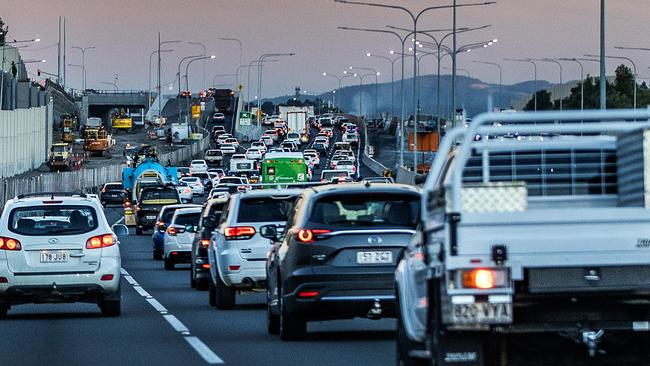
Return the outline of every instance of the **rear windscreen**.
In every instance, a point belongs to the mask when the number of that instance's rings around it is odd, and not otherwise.
[[[369,194],[362,194],[358,193],[325,197],[318,200],[315,205],[311,215],[310,222],[316,224],[355,227],[370,227],[375,226],[388,227],[415,228],[418,221],[420,199],[418,195],[392,194],[381,193]]]
[[[144,204],[163,204],[178,203],[178,194],[176,190],[168,190],[146,190],[141,193],[141,202]]]
[[[289,210],[295,200],[295,197],[277,198],[266,197],[262,198],[256,198],[242,199],[240,204],[237,222],[282,222],[287,220],[288,216]]]
[[[173,217],[176,210],[177,209],[165,209],[162,215],[161,220],[162,222],[169,223]]]
[[[175,216],[173,224],[176,225],[181,226],[190,225],[197,226],[200,218],[200,212],[196,212],[198,213],[184,214]]]
[[[76,235],[86,233],[95,230],[98,226],[98,221],[96,212],[92,207],[84,206],[54,206],[41,205],[43,206],[23,207],[12,210],[9,219],[9,228],[11,231],[21,235],[36,236],[61,235]]]

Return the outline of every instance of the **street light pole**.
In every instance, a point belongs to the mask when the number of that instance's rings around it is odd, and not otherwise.
[[[212,84],[210,84],[214,87],[216,83],[216,78],[221,77],[235,77],[238,75],[236,74],[215,74],[212,80]]]
[[[148,95],[148,109],[151,109],[151,95],[150,97],[151,89],[151,78],[152,80],[151,73],[152,59],[153,55],[159,52],[173,52],[173,50],[163,50],[157,51],[159,50],[155,50],[150,54],[149,61],[149,66],[148,71],[149,77],[147,93]]]
[[[207,50],[205,44],[198,42],[186,42],[189,44],[201,46],[203,48],[203,52],[202,56],[206,56],[207,54]],[[204,57],[203,65],[203,77],[204,85],[203,89],[205,90],[207,88],[206,83],[206,60]],[[189,86],[187,89],[189,90]],[[187,81],[186,84],[188,83]]]
[[[161,46],[165,44],[180,43],[180,40],[166,41],[161,41],[161,35],[158,31],[158,36],[157,69],[157,87],[156,87],[158,102],[158,112],[160,116],[162,113],[162,105],[161,84]],[[180,81],[179,83],[179,90],[180,88]],[[180,69],[180,64],[178,68]],[[179,72],[180,75],[180,70]],[[179,93],[180,95],[180,90]]]
[[[578,64],[580,68],[580,76],[581,96],[581,110],[584,110],[584,68],[582,63],[579,59],[575,58],[561,58],[557,60],[564,61],[569,61],[574,62]]]
[[[71,44],[71,48],[80,50],[82,53],[82,64],[83,68],[82,83],[82,88],[85,92],[86,88],[86,80],[87,74],[86,76],[85,59],[85,53],[88,49],[89,50],[97,48],[93,46],[87,47],[80,47],[72,45]]]
[[[238,43],[239,47],[239,66],[238,70],[242,67],[243,63],[242,64],[243,52],[243,47],[242,43],[239,39],[235,38],[222,37],[221,40],[226,41],[232,41]],[[239,85],[239,80],[238,78],[237,84]]]
[[[633,108],[636,109],[637,93],[636,88],[637,90],[636,80],[637,82],[637,68],[635,62],[631,59],[627,57],[619,56],[605,56],[605,58],[614,59],[618,59],[628,61],[632,65],[633,69]],[[584,56],[589,57],[597,57],[599,56],[585,54]]]
[[[560,111],[564,110],[563,109],[563,88],[564,90],[563,81],[563,71],[562,64],[558,61],[554,59],[548,58],[544,58],[542,59],[538,59],[537,61],[554,63],[559,66],[560,74],[560,94],[559,103]]]
[[[518,59],[504,58],[505,61],[520,62],[524,62],[533,65],[534,75],[534,97],[533,95],[534,101],[534,111],[537,111],[537,67],[536,63],[532,60],[528,59]]]
[[[605,0],[600,0],[600,63],[600,109],[605,111],[606,107],[606,67],[605,60],[606,56],[605,27]]]
[[[391,116],[395,116],[394,105],[394,62],[401,58],[399,57],[392,59],[384,56],[368,53],[365,55],[368,57],[373,57],[382,59],[388,61],[391,65]]]
[[[375,88],[374,99],[375,99],[372,116],[377,117],[377,92],[378,80],[377,76],[380,74],[375,69],[366,67],[355,67],[351,66],[350,65],[349,70],[357,70],[372,71],[375,76],[376,76],[375,81]],[[366,76],[368,75],[364,75],[364,77]],[[361,94],[361,89],[360,92]]]
[[[501,65],[497,63],[484,61],[473,60],[472,62],[482,64],[490,65],[495,66],[498,68],[499,72],[499,92],[502,92],[502,74],[503,70]]]
[[[262,79],[263,73],[262,64],[266,58],[271,57],[276,57],[293,56],[296,54],[292,52],[293,53],[274,53],[264,54],[259,57],[258,62],[258,103],[257,101],[258,107],[258,115],[261,111],[262,88]]]
[[[203,60],[205,64],[205,60],[211,59],[215,59],[216,58],[215,54],[210,56],[203,56],[191,59],[186,65],[186,71],[185,75],[186,81],[186,90],[190,91],[189,84],[189,76],[188,74],[190,65],[195,61],[198,61]]]
[[[77,64],[66,64],[70,67],[77,67],[81,69],[82,73],[82,79],[81,83],[82,85],[82,89],[85,90],[84,86],[83,88],[84,80],[85,70],[85,66]]]

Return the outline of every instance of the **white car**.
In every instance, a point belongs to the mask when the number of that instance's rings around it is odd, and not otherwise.
[[[207,162],[204,160],[192,160],[189,167],[190,169],[190,173],[192,173],[207,172],[208,166]]]
[[[233,137],[232,134],[225,133],[220,135],[219,136],[217,139],[217,144],[221,144],[225,143],[225,140]]]
[[[191,203],[193,200],[194,193],[193,195],[192,188],[185,182],[179,181],[179,183],[176,187],[177,190],[182,203]]]
[[[330,143],[328,138],[324,137],[318,137],[314,140],[314,144],[321,143],[327,148],[329,149],[329,147]]]
[[[204,185],[199,177],[194,177],[190,176],[192,177],[184,177],[179,180],[179,181],[184,183],[188,185],[191,189],[193,195],[204,195],[205,191]]]
[[[260,149],[252,147],[248,149],[245,154],[246,159],[253,160],[261,160],[263,157],[263,155]]]
[[[346,161],[350,161],[350,160],[347,156],[339,155],[334,155],[330,160],[330,166],[333,170],[337,166],[339,162]]]
[[[227,144],[222,144],[220,147],[220,149],[223,154],[235,154],[237,150],[235,145]]]
[[[355,160],[355,155],[353,151],[349,150],[336,150],[333,156],[344,156],[348,158],[350,160]]]
[[[350,175],[353,176],[355,175],[357,170],[355,165],[353,161],[347,160],[342,160],[344,161],[340,161],[332,168],[335,170],[341,170],[349,172]]]
[[[302,155],[304,155],[305,159],[309,160],[310,164],[315,167],[318,168],[320,167],[320,158],[317,152],[306,152]]]
[[[259,231],[262,226],[269,225],[285,226],[292,204],[302,191],[298,189],[261,189],[242,194],[236,194],[231,196],[221,217],[219,225],[212,235],[210,245],[207,250],[210,269],[209,300],[210,304],[220,309],[229,309],[235,306],[237,293],[255,291],[265,288],[266,276],[266,264],[265,260],[270,247],[269,240],[262,237]]]
[[[231,161],[236,160],[245,160],[247,159],[245,155],[246,154],[235,154],[231,156]]]
[[[104,316],[119,316],[121,312],[120,274],[121,262],[118,236],[128,235],[128,228],[123,225],[109,225],[100,202],[95,198],[80,194],[33,193],[18,196],[6,202],[0,221],[0,318],[4,318],[12,305],[34,302],[96,302]]]
[[[262,141],[256,141],[251,143],[250,147],[258,148],[261,152],[262,154],[266,154],[267,150],[268,150],[265,143]]]
[[[235,146],[239,146],[239,143],[237,139],[233,137],[229,137],[231,138],[227,138],[224,142],[226,144],[230,144]]]
[[[340,182],[351,182],[352,180],[350,173],[346,170],[323,170],[321,173],[320,182],[333,182],[336,178]]]
[[[174,213],[174,215],[166,231],[164,238],[164,248],[163,257],[165,270],[173,270],[176,263],[189,263],[191,256],[191,250],[202,210],[202,207],[178,208]]]
[[[273,146],[274,142],[274,140],[272,136],[268,135],[262,135],[259,140],[265,144],[265,146]]]
[[[299,133],[295,132],[291,132],[289,133],[288,133],[286,138],[285,141],[289,141],[293,142],[297,145],[300,146],[302,142],[301,140],[301,136]]]
[[[345,142],[347,142],[351,144],[357,144],[359,140],[358,135],[356,132],[347,132],[342,134],[342,141]]]

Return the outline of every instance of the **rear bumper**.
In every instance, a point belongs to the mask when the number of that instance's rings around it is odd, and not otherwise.
[[[191,260],[191,253],[192,245],[191,243],[185,244],[181,244],[171,241],[166,241],[164,244],[164,258],[173,258],[177,262],[185,262],[189,263]]]
[[[147,230],[148,229],[152,229],[156,226],[155,225],[157,219],[157,213],[152,213],[151,215],[145,214],[139,214],[137,217],[137,226],[138,228]],[[152,219],[149,219],[145,216],[156,216]]]
[[[318,320],[345,319],[368,316],[369,312],[377,303],[381,308],[381,317],[395,317],[397,313],[394,282],[394,274],[362,274],[316,275],[296,273],[285,281],[286,292],[283,299],[286,309],[291,313],[308,320]],[[317,291],[319,295],[309,298],[300,298],[299,293],[303,291],[309,292]]]

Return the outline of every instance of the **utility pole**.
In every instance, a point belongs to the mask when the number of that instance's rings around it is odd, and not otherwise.
[[[600,109],[605,111],[606,107],[606,66],[605,62],[606,58],[605,41],[605,0],[600,0]]]
[[[156,90],[157,94],[156,96],[158,100],[158,114],[161,118],[162,116],[162,107],[161,84],[161,34],[162,33],[158,32],[158,40],[157,63],[157,85]]]
[[[65,86],[67,81],[66,76],[66,68],[67,70],[66,63],[66,50],[67,46],[66,37],[66,19],[64,16],[63,21],[63,60],[62,64],[63,72],[63,78],[62,85],[65,91]]]
[[[57,54],[57,84],[61,84],[61,40],[62,42],[61,32],[62,18],[63,17],[59,16],[58,33]]]

